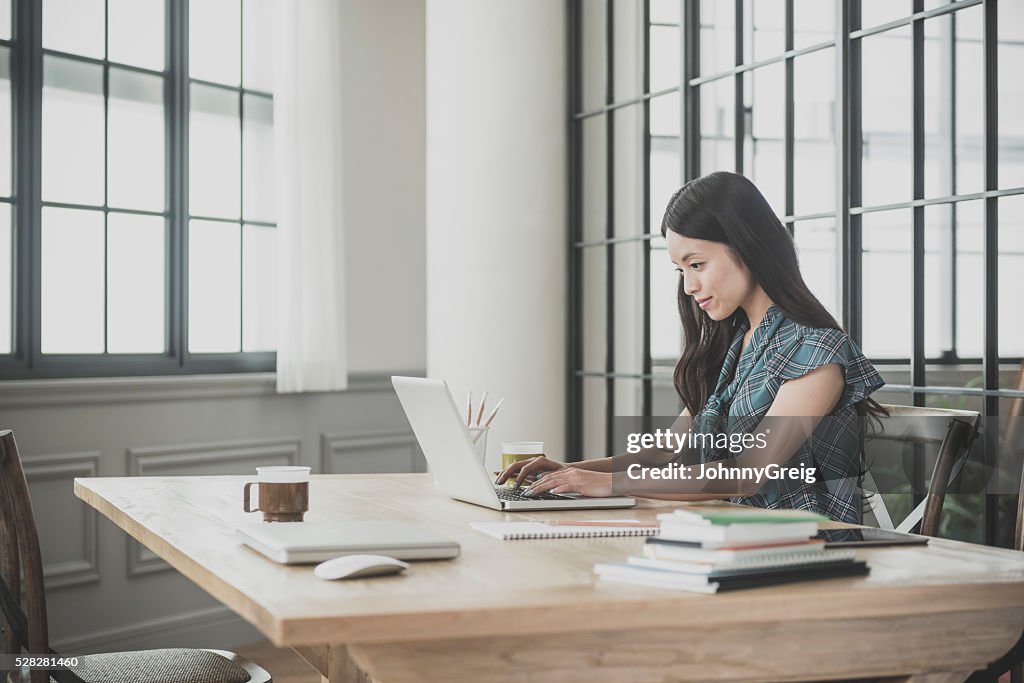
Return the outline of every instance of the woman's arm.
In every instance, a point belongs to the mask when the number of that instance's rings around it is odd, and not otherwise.
[[[831,413],[842,396],[844,381],[839,365],[827,364],[801,377],[783,383],[762,423],[770,418],[786,417],[786,420],[771,420],[771,433],[766,435],[764,448],[748,449],[737,457],[725,459],[714,464],[724,468],[742,466],[762,467],[768,464],[785,464],[806,440],[823,417]],[[550,491],[556,493],[575,491],[587,495],[609,495],[614,487],[616,493],[629,493],[631,488],[638,491],[637,495],[668,500],[703,500],[727,497],[751,495],[759,486],[753,481],[695,479],[683,480],[663,480],[639,482],[629,479],[625,471],[628,464],[636,462],[655,465],[668,462],[674,454],[656,449],[649,449],[637,455],[621,454],[599,461],[608,468],[601,472],[573,466],[547,473],[530,488],[532,492]]]

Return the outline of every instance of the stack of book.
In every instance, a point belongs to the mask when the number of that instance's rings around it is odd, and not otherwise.
[[[825,549],[823,540],[815,539],[819,522],[828,519],[814,513],[796,510],[696,508],[659,515],[660,535],[646,540],[642,556],[630,556],[625,563],[596,564],[593,570],[601,579],[626,583],[706,593],[807,580],[867,574],[868,569],[864,561],[856,561],[852,549]]]

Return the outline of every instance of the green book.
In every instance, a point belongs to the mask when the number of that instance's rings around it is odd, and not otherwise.
[[[753,524],[769,523],[774,524],[793,522],[813,522],[831,521],[827,516],[803,510],[787,509],[767,509],[748,507],[748,509],[679,509],[671,513],[659,514],[658,519],[663,522],[675,522],[683,524],[712,525]]]

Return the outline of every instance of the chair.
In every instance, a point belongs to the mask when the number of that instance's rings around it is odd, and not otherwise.
[[[27,485],[13,433],[3,429],[0,433],[0,607],[6,623],[3,652],[14,655],[23,652],[34,655],[57,654],[49,647],[46,605],[39,541]],[[68,670],[52,670],[15,671],[7,676],[10,683],[47,683],[52,680],[62,683],[120,682],[147,683],[174,681],[178,683],[272,683],[271,675],[260,667],[230,652],[199,649],[162,649],[90,655],[80,659],[80,664]],[[23,587],[25,610],[21,609]]]
[[[920,522],[920,533],[929,536],[937,535],[945,495],[950,481],[956,477],[963,468],[972,442],[978,431],[981,419],[980,413],[972,411],[893,405],[884,405],[891,416],[882,419],[883,432],[872,437],[872,441],[885,441],[927,445],[938,445],[939,449],[926,497],[896,528],[879,493],[870,494],[868,504],[881,528],[909,532]],[[878,488],[871,473],[867,472],[864,477],[864,489],[877,492]]]

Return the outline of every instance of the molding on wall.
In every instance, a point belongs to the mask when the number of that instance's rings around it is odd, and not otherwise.
[[[364,452],[394,447],[409,447],[410,453],[407,471],[417,471],[418,443],[414,434],[407,430],[391,430],[385,431],[354,433],[348,432],[340,433],[325,433],[321,435],[320,472],[326,474],[340,473],[331,468],[333,456],[347,452],[359,451]]]
[[[54,641],[51,646],[58,652],[87,654],[96,652],[141,650],[165,647],[223,647],[252,641],[260,637],[252,627],[223,605],[172,615],[143,620],[122,626],[93,630],[87,635],[70,637]]]
[[[100,582],[98,534],[98,514],[94,509],[77,500],[82,509],[81,529],[83,548],[83,556],[77,559],[56,563],[44,563],[43,571],[46,590]],[[69,492],[75,477],[97,477],[100,454],[97,450],[88,452],[46,455],[22,456],[22,463],[26,480],[30,488],[33,482],[52,480],[67,480]],[[41,512],[46,506],[38,498],[34,507]]]
[[[229,462],[240,466],[248,464],[252,468],[262,465],[300,465],[301,438],[297,437],[268,437],[235,441],[199,443],[152,447],[128,448],[126,453],[128,474],[132,476],[170,476],[194,472],[192,465]],[[127,536],[128,554],[127,576],[134,577],[169,570],[171,567],[135,540]]]
[[[235,374],[51,379],[41,380],[12,380],[0,381],[0,408],[12,409],[47,406],[69,406],[87,404],[106,404],[225,398],[293,396],[297,394],[277,394],[276,389],[276,375],[272,373],[245,373]],[[349,388],[341,393],[392,391],[391,374],[425,377],[425,370],[390,371],[349,373]]]

